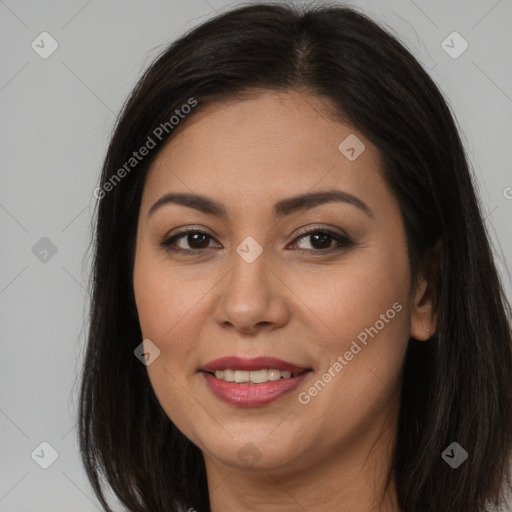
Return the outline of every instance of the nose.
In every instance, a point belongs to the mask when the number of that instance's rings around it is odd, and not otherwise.
[[[225,328],[231,328],[244,334],[255,334],[262,330],[271,330],[284,326],[289,320],[289,290],[274,270],[269,265],[264,251],[256,260],[249,263],[235,253],[233,259],[233,268],[222,282],[222,290],[216,306],[214,315],[218,324]]]

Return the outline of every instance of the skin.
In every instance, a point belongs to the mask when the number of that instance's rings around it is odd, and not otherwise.
[[[147,368],[154,391],[169,418],[204,454],[212,511],[232,510],[249,511],[398,511],[393,483],[380,502],[395,437],[401,367],[409,337],[426,341],[436,329],[429,288],[423,277],[412,290],[403,221],[397,201],[382,177],[379,151],[358,131],[329,117],[326,100],[297,91],[265,92],[250,98],[210,105],[190,116],[157,156],[147,176],[139,216],[133,283],[142,334],[160,349],[160,356]],[[314,370],[299,388],[270,403],[259,407],[242,407],[225,403],[210,392],[199,369],[209,361],[227,355],[246,357],[270,355]],[[372,327],[395,302],[403,307],[307,405],[299,402],[298,393],[309,389],[366,328]],[[358,197],[372,210],[372,216],[349,203],[329,202],[276,220],[271,209],[276,201],[297,194],[336,188]],[[166,204],[148,217],[149,208],[167,192],[191,192],[208,196],[223,204],[229,214],[226,220],[182,205]],[[159,242],[182,231],[188,225],[208,233],[207,239],[187,236],[174,242],[174,247],[204,251],[197,255],[174,253]],[[337,240],[329,237],[323,245],[302,231],[323,228],[347,235],[354,244],[328,254],[325,248],[338,246]],[[367,147],[355,161],[349,161],[337,147],[349,134],[355,134]],[[250,235],[264,250],[251,264],[240,257],[235,248]],[[238,457],[238,453],[249,442],[260,458],[250,466]]]

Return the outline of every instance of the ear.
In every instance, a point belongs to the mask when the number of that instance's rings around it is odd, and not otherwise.
[[[410,337],[420,341],[425,341],[432,337],[436,330],[438,317],[437,304],[437,285],[442,267],[442,245],[440,239],[434,248],[425,256],[423,267],[418,277],[416,286],[413,295],[413,303],[411,309],[411,328]]]

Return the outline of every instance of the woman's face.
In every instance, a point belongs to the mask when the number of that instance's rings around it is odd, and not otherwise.
[[[358,130],[327,118],[324,100],[295,92],[265,93],[252,99],[212,106],[192,115],[159,154],[147,176],[139,216],[134,273],[134,290],[142,332],[161,352],[147,368],[154,391],[172,422],[203,451],[207,464],[282,470],[305,468],[349,453],[364,457],[382,429],[392,431],[402,362],[409,336],[426,339],[425,329],[433,329],[416,306],[416,292],[410,293],[410,276],[405,234],[399,206],[382,177],[378,150]],[[201,370],[210,362],[229,355],[241,358],[272,357],[308,371],[292,379],[250,384],[224,381]],[[263,380],[282,377],[278,372],[250,371],[241,363],[219,363],[218,369],[243,370],[226,378]],[[149,211],[162,196],[170,193],[205,197],[185,205],[170,200]],[[339,200],[290,201],[297,196],[337,190]],[[200,231],[174,239],[166,246],[160,244],[187,229]],[[263,368],[276,369],[277,362],[263,362]],[[224,212],[223,216],[208,204],[214,201]]]

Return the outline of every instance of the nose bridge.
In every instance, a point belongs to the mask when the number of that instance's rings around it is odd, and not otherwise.
[[[279,289],[279,283],[269,266],[270,255],[256,240],[248,238],[238,245],[232,257],[232,268],[224,284],[222,295],[216,311],[217,321],[224,324],[228,323],[243,331],[252,331],[258,324],[281,323],[286,319],[286,307]]]
[[[228,290],[238,295],[240,300],[247,301],[251,299],[256,300],[268,299],[268,276],[269,270],[268,265],[269,253],[262,246],[250,236],[238,245],[232,258],[232,271],[229,280]]]

